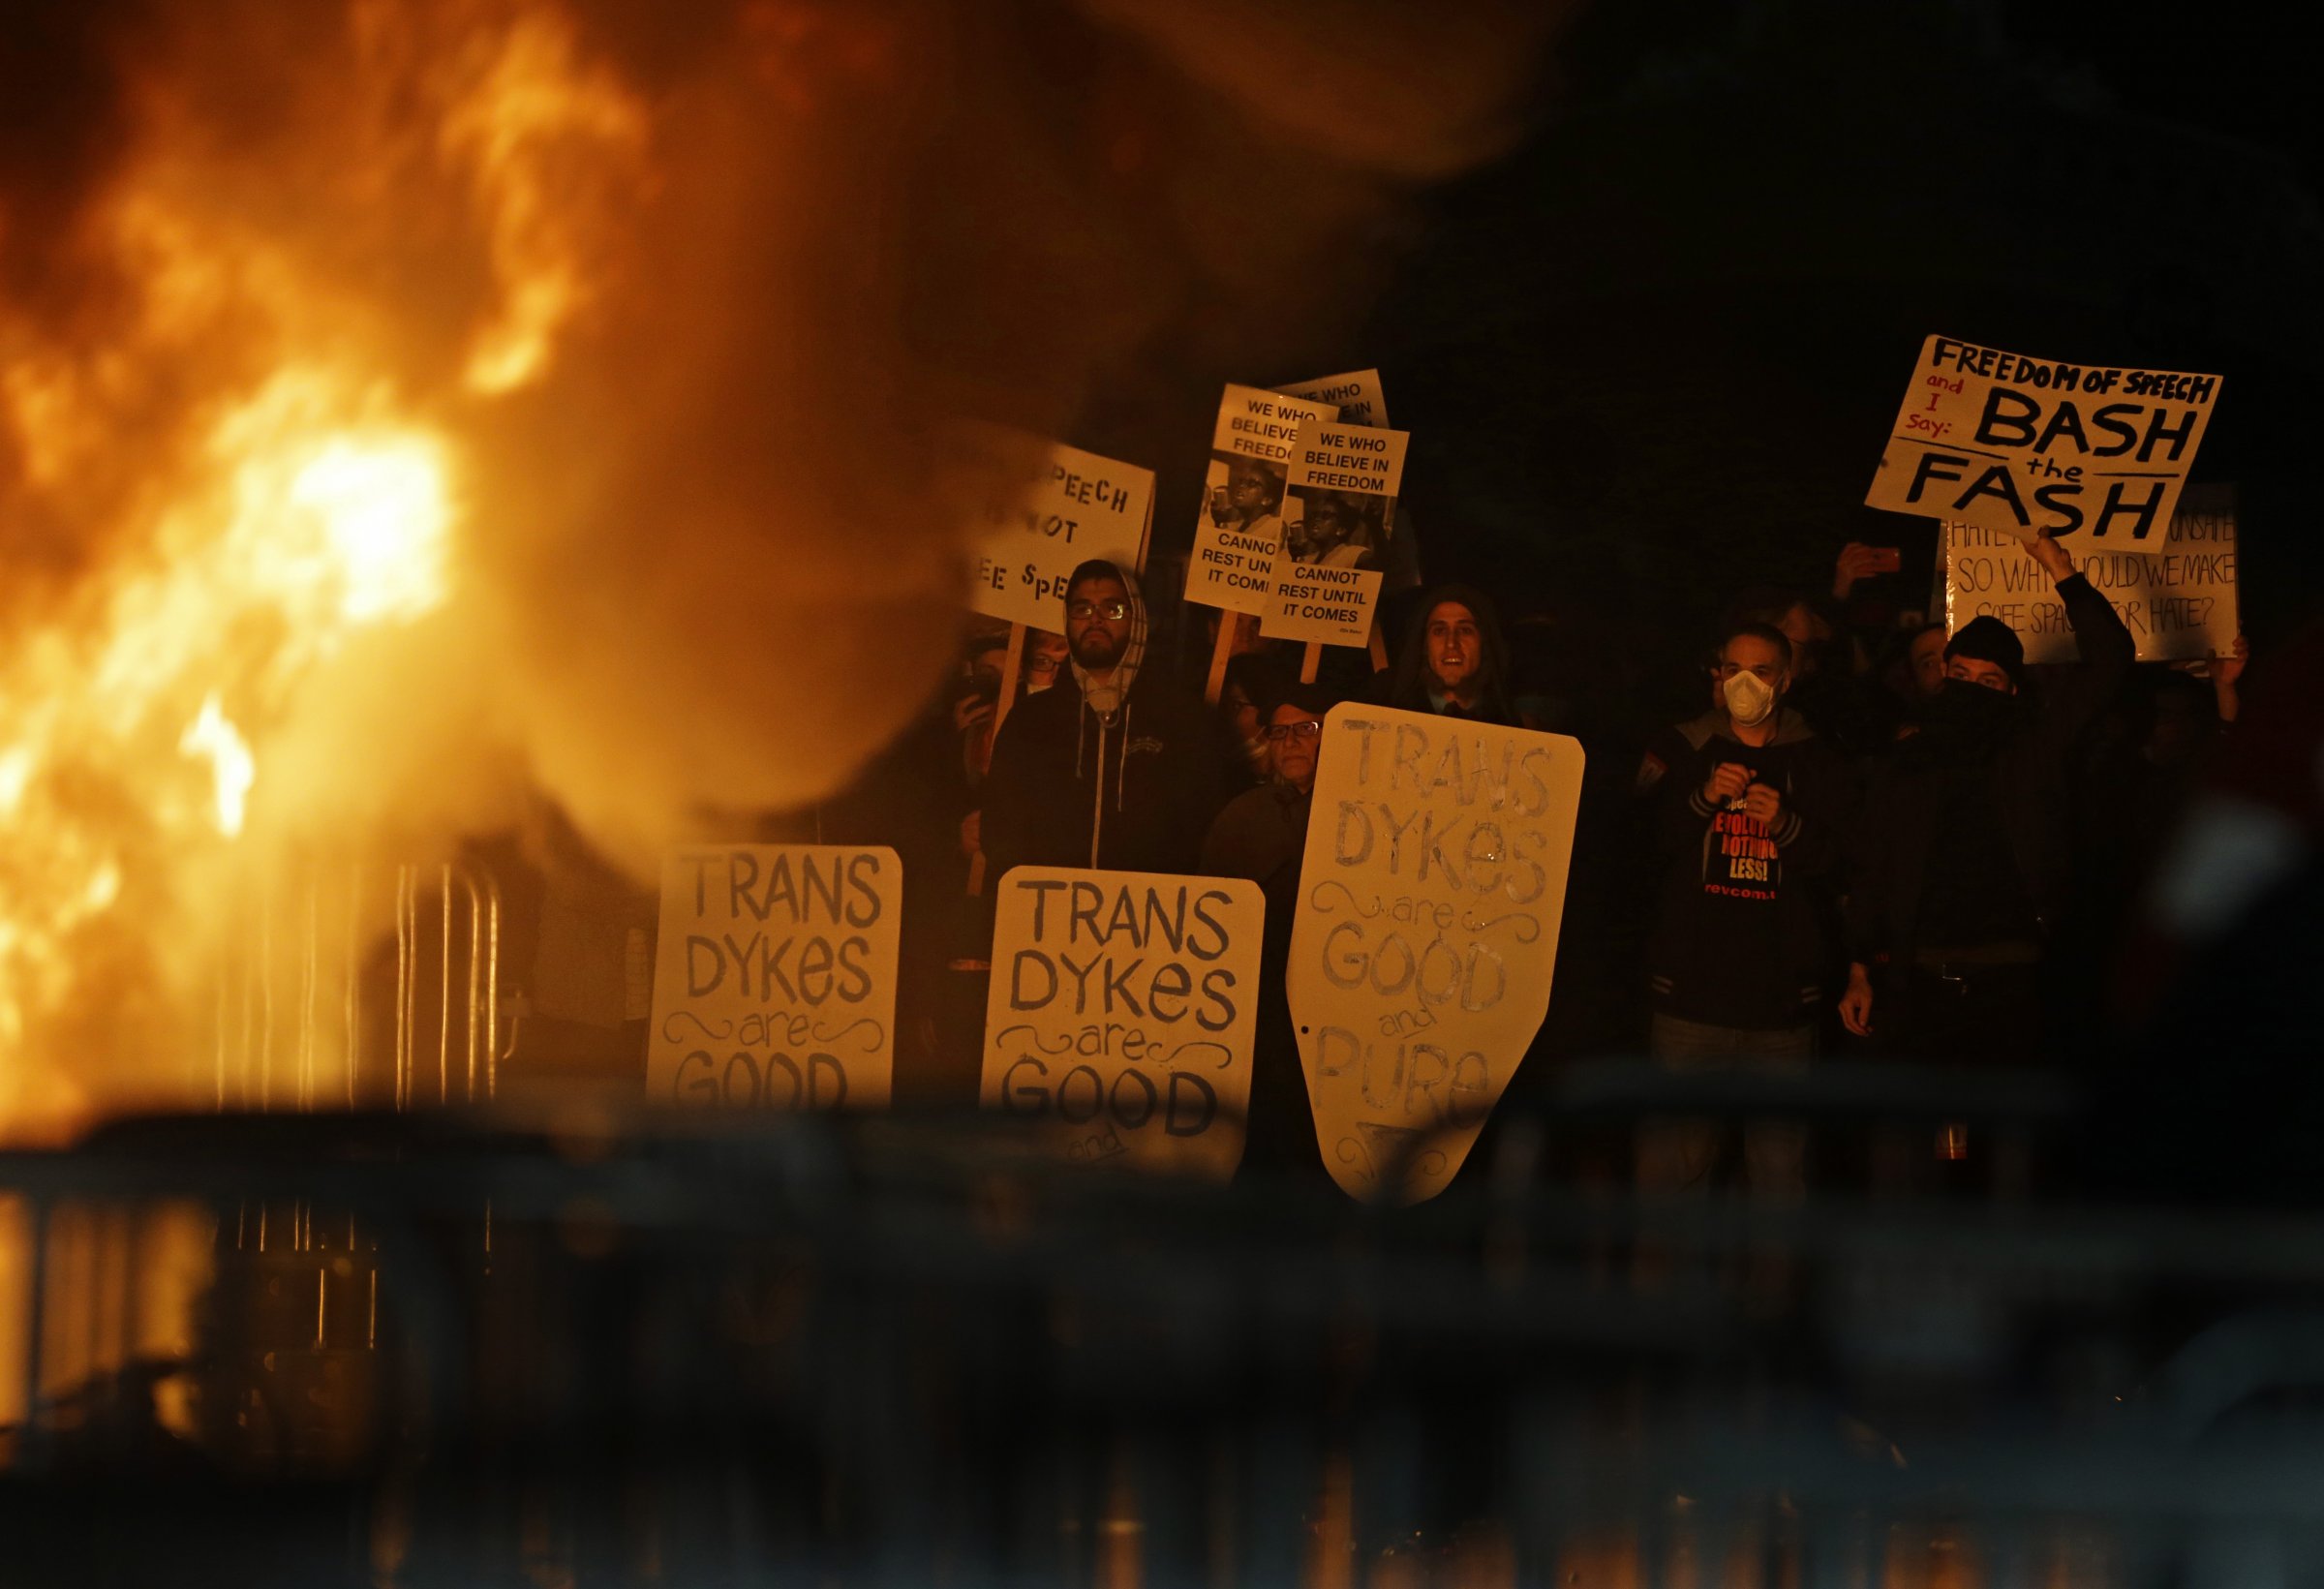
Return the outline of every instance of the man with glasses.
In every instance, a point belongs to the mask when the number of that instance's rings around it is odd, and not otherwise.
[[[1770,626],[1746,621],[1729,626],[1710,673],[1710,710],[1658,736],[1640,769],[1639,785],[1660,798],[1654,822],[1662,871],[1649,968],[1653,1012],[1647,1047],[1658,1061],[1685,1070],[1803,1067],[1816,1050],[1828,968],[1836,961],[1835,873],[1846,825],[1848,778],[1842,765],[1782,700],[1792,682],[1793,652],[1788,636]],[[1715,1158],[1718,1133],[1705,1120],[1652,1123],[1639,1134],[1637,1174],[1642,1190],[1672,1191],[1706,1184]],[[1746,1172],[1754,1193],[1796,1194],[1802,1187],[1802,1136],[1796,1127],[1756,1121],[1745,1132]]]
[[[1323,726],[1332,696],[1320,685],[1289,685],[1266,716],[1272,777],[1269,783],[1234,798],[1219,814],[1203,844],[1201,870],[1209,875],[1248,878],[1259,883],[1266,898],[1258,1025],[1254,1038],[1254,1072],[1245,1164],[1269,1171],[1295,1165],[1322,1166],[1283,987]]]
[[[1214,717],[1199,698],[1144,662],[1148,621],[1133,573],[1107,561],[1092,560],[1073,571],[1063,600],[1068,667],[1054,688],[1028,697],[1007,717],[994,748],[981,832],[992,876],[1026,864],[1170,872],[1193,872],[1208,825],[1226,800],[1236,757]]]

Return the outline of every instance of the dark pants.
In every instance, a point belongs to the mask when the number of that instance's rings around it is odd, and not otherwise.
[[[2036,1068],[2046,1063],[2045,1010],[2038,963],[1966,964],[1941,959],[1892,969],[1876,990],[1875,1035],[1881,1053],[1918,1063],[1956,1067]],[[1882,1127],[1873,1133],[1871,1177],[1875,1190],[2020,1196],[2032,1177],[2031,1146],[2022,1134],[1961,1121],[1945,1121],[1916,1129]]]
[[[1891,971],[1876,993],[1873,1020],[1881,1048],[1894,1056],[1935,1065],[2031,1066],[2042,1063],[2044,1016],[2038,964],[1966,965],[1942,962],[1935,964],[1915,963]]]
[[[1655,1012],[1649,1030],[1650,1056],[1668,1069],[1695,1074],[1732,1070],[1804,1074],[1817,1049],[1817,1030],[1813,1024],[1764,1030],[1720,1026]],[[1636,1149],[1636,1177],[1639,1190],[1653,1194],[1707,1190],[1723,1135],[1716,1121],[1697,1119],[1650,1119],[1639,1126]],[[1752,1119],[1742,1129],[1745,1181],[1753,1196],[1792,1201],[1804,1192],[1805,1129],[1796,1121]]]

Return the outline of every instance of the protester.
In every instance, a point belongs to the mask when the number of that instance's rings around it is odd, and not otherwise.
[[[1133,574],[1110,562],[1092,560],[1074,569],[1064,596],[1069,677],[1012,711],[999,732],[985,791],[981,839],[992,876],[1024,863],[1181,872],[1194,871],[1207,826],[1228,796],[1234,754],[1205,703],[1144,663],[1148,619]]]
[[[2000,620],[1982,616],[1963,627],[1945,647],[1945,683],[1926,710],[1924,726],[1903,744],[1868,785],[1857,829],[1847,914],[1851,963],[1840,1012],[1850,1032],[1875,1037],[1887,1052],[1930,1061],[2034,1061],[2042,1054],[2041,963],[2066,903],[2069,847],[2067,771],[2076,739],[2134,664],[2135,643],[2112,606],[2073,567],[2068,554],[2046,534],[2028,548],[2055,581],[2083,660],[2058,671],[2036,694],[2025,688],[2022,642]]]
[[[1491,600],[1481,592],[1463,585],[1450,584],[1434,588],[1415,608],[1413,622],[1390,674],[1387,704],[1398,709],[1470,718],[1506,726],[1523,726],[1510,701],[1508,653]]]
[[[1220,812],[1204,840],[1201,870],[1210,875],[1247,878],[1261,885],[1266,904],[1246,1165],[1267,1170],[1310,1165],[1321,1168],[1310,1109],[1283,986],[1325,718],[1333,698],[1323,687],[1293,683],[1270,711],[1266,734],[1272,749],[1270,781],[1235,798]]]
[[[1895,691],[1905,702],[1910,711],[1915,712],[1941,693],[1945,676],[1945,648],[1949,637],[1943,625],[1931,622],[1911,634],[1902,647],[1902,666]]]
[[[1660,794],[1657,835],[1663,855],[1660,908],[1648,963],[1653,1007],[1647,1049],[1666,1066],[1695,1072],[1732,1067],[1802,1070],[1815,1053],[1835,942],[1835,875],[1847,815],[1847,770],[1783,699],[1791,683],[1791,651],[1784,633],[1760,623],[1733,625],[1717,654],[1710,710],[1667,731],[1646,751],[1639,785]],[[1642,1189],[1673,1190],[1706,1183],[1718,1137],[1707,1120],[1656,1124],[1639,1135],[1637,1178]],[[1802,1190],[1803,1133],[1795,1126],[1754,1121],[1745,1132],[1746,1168],[1753,1191],[1792,1196]]]
[[[1270,743],[1267,726],[1269,715],[1290,682],[1285,670],[1270,654],[1247,653],[1230,657],[1222,684],[1219,710],[1231,742],[1240,750],[1249,781],[1266,782],[1271,772]]]
[[[1031,629],[1025,636],[1023,693],[1039,693],[1054,686],[1066,670],[1068,658],[1068,646],[1062,634],[1043,629]]]

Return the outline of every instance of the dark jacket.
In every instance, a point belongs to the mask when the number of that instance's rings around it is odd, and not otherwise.
[[[994,745],[983,798],[981,839],[992,879],[1018,865],[1035,865],[1186,873],[1197,871],[1204,836],[1231,791],[1236,755],[1220,723],[1202,702],[1155,670],[1141,671],[1120,710],[1108,720],[1085,705],[1078,684],[1070,676],[1016,707],[1003,723]],[[1099,837],[1092,859],[1092,828]]]
[[[1237,795],[1219,814],[1203,845],[1202,870],[1211,875],[1248,878],[1260,884],[1266,900],[1252,1081],[1244,1165],[1255,1173],[1297,1172],[1311,1175],[1320,1186],[1323,1168],[1310,1104],[1285,993],[1286,967],[1300,887],[1312,797],[1283,783],[1272,783]]]
[[[1650,989],[1657,1008],[1691,1021],[1749,1029],[1779,1029],[1816,1021],[1837,943],[1836,876],[1849,816],[1850,775],[1835,751],[1815,736],[1797,712],[1785,708],[1770,744],[1753,747],[1736,739],[1725,710],[1715,710],[1665,732],[1649,747],[1640,774],[1657,798],[1655,831],[1661,865],[1657,920],[1649,953]],[[1739,762],[1784,798],[1773,826],[1704,801],[1702,787],[1720,762]]]
[[[1994,813],[2037,937],[2053,932],[2067,900],[2070,866],[2068,777],[2076,740],[2125,679],[2135,662],[2135,640],[2106,599],[2077,573],[2057,586],[2079,649],[2081,664],[2058,669],[2035,689],[2022,690],[1993,733],[1968,746],[1932,725],[1905,742],[1871,775],[1853,835],[1847,917],[1849,956],[1867,964],[1908,963],[1919,948],[1955,948],[1927,942],[1921,932],[1921,910],[1929,880],[1929,859],[1949,811],[1959,810],[1965,790]]]

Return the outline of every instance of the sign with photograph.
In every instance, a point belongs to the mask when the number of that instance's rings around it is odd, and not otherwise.
[[[1408,433],[1330,422],[1304,425],[1296,440],[1287,472],[1285,553],[1275,561],[1275,591],[1261,619],[1264,636],[1362,647],[1367,641],[1382,581],[1382,558],[1389,538],[1410,437]]]
[[[1303,424],[1337,421],[1337,407],[1243,385],[1227,385],[1214,426],[1212,448],[1187,575],[1185,599],[1234,611],[1264,613],[1273,593],[1273,563],[1283,541],[1286,478],[1295,443]]]

